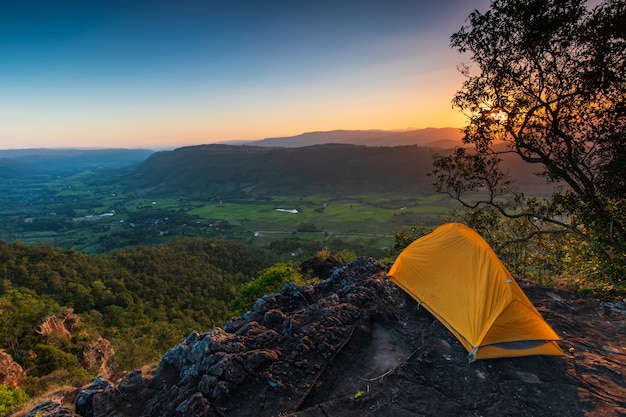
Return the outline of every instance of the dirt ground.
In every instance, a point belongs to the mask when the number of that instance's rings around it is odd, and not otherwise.
[[[560,344],[567,357],[533,357],[494,359],[468,363],[466,350],[442,325],[423,309],[418,310],[415,301],[392,288],[385,300],[395,299],[397,322],[378,317],[346,346],[317,382],[317,387],[294,415],[302,417],[355,416],[578,416],[626,416],[626,311],[623,304],[608,303],[566,292],[541,287],[529,282],[519,283],[544,317],[564,339]],[[383,280],[383,287],[390,288],[394,285]]]
[[[280,293],[262,298],[249,313],[207,333],[194,333],[164,356],[154,377],[136,371],[115,382],[99,380],[79,393],[72,411],[83,417],[118,416],[296,417],[495,416],[626,416],[626,306],[624,301],[606,302],[570,292],[543,287],[522,280],[519,284],[546,320],[563,339],[560,344],[567,356],[557,357],[540,356],[481,360],[469,364],[466,351],[450,332],[412,299],[387,279],[385,266],[372,259],[362,258],[347,266],[336,269],[329,279],[315,286],[285,286]]]

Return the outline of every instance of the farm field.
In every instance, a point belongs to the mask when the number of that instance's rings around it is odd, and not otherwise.
[[[82,171],[63,175],[42,175],[0,185],[0,239],[35,244],[43,243],[90,253],[99,253],[139,244],[159,244],[178,236],[198,236],[237,239],[258,246],[266,246],[286,256],[309,256],[324,245],[334,251],[347,249],[366,255],[384,256],[394,239],[394,231],[407,229],[416,224],[434,226],[444,221],[453,208],[452,202],[443,195],[411,196],[393,194],[277,196],[231,201],[213,201],[191,200],[179,197],[153,195],[147,191],[127,193],[121,176],[88,171]]]
[[[444,221],[452,209],[452,203],[439,195],[409,197],[396,195],[361,195],[330,198],[326,196],[315,195],[303,197],[273,197],[271,202],[204,204],[187,213],[212,222],[225,222],[240,229],[247,236],[253,235],[253,239],[247,239],[257,245],[268,245],[287,236],[309,241],[319,242],[319,246],[328,246],[334,250],[347,249],[355,245],[360,249],[369,249],[378,254],[393,243],[395,231],[407,229],[416,224],[437,225]]]
[[[416,223],[436,224],[451,208],[441,196],[414,197],[410,198],[399,196],[361,195],[363,196],[345,196],[341,198],[330,198],[322,196],[292,197],[273,197],[271,202],[257,203],[253,202],[241,203],[204,204],[188,213],[206,219],[232,221],[244,225],[249,231],[262,232],[297,232],[298,228],[337,234],[392,234],[394,227],[407,227]]]

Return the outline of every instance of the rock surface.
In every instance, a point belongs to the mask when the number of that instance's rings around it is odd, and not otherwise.
[[[34,330],[39,334],[52,334],[60,338],[68,340],[72,337],[71,332],[78,328],[82,324],[83,320],[77,315],[73,314],[74,310],[71,308],[65,311],[62,317],[54,316],[47,316]]]
[[[108,340],[101,337],[96,338],[85,345],[83,349],[79,354],[79,361],[84,368],[90,371],[94,371],[105,377],[110,377],[117,365],[115,353],[111,344]]]
[[[62,406],[60,403],[50,400],[40,404],[28,412],[24,417],[80,417],[67,408]]]
[[[116,384],[101,378],[78,394],[76,412],[83,417],[178,416],[236,417],[259,416],[305,417],[392,416],[626,416],[626,318],[624,304],[603,302],[569,292],[546,288],[522,281],[521,286],[545,318],[563,338],[561,345],[568,356],[507,358],[468,362],[466,350],[436,319],[387,279],[385,266],[372,259],[361,258],[347,266],[336,269],[330,278],[314,286],[286,285],[279,293],[261,298],[249,313],[209,332],[192,334],[164,356],[156,373],[151,377],[138,371],[127,374]]]
[[[16,362],[13,359],[10,355],[3,350],[0,350],[0,385],[6,385],[13,388],[19,388],[19,384],[20,380],[25,374],[23,368]]]

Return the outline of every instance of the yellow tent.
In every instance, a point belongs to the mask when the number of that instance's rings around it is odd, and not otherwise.
[[[553,329],[547,324],[484,239],[472,229],[459,223],[449,223],[439,227],[429,234],[415,241],[402,252],[392,266],[388,274],[391,280],[414,298],[451,331],[469,352],[469,361],[490,358],[535,355],[564,355],[556,341],[560,339]]]

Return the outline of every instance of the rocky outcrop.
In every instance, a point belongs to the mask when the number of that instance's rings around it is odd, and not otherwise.
[[[306,276],[321,277],[326,278],[330,276],[334,271],[343,265],[333,256],[329,256],[323,259],[313,258],[303,262],[300,266],[300,271],[302,275]]]
[[[3,350],[0,350],[0,385],[6,385],[13,388],[19,388],[19,384],[22,377],[26,375],[22,367],[16,362],[13,359],[10,355]]]
[[[115,357],[115,353],[109,341],[99,336],[85,344],[81,344],[80,348],[77,354],[78,359],[82,367],[89,371],[95,372],[99,375],[106,377],[110,377],[113,373],[117,365]],[[72,332],[76,331],[83,323],[83,319],[74,313],[74,309],[70,308],[65,310],[62,316],[48,316],[35,328],[35,332],[42,335],[51,334],[61,339],[70,340],[72,337]]]
[[[70,410],[59,403],[54,401],[50,400],[40,404],[28,412],[24,417],[81,417]]]
[[[361,258],[347,266],[336,269],[330,278],[314,286],[287,285],[278,293],[259,299],[251,312],[207,333],[193,333],[164,356],[155,375],[151,377],[136,371],[128,374],[116,383],[100,378],[77,396],[76,411],[81,417],[170,416],[242,417],[253,416],[313,417],[376,416],[555,416],[626,416],[626,324],[622,303],[604,303],[568,292],[545,288],[526,282],[519,283],[541,313],[563,338],[562,346],[569,357],[530,357],[484,360],[469,364],[466,351],[447,329],[390,281],[385,274],[385,266],[372,259]]]
[[[84,321],[78,316],[73,314],[74,310],[70,308],[64,312],[63,317],[53,316],[49,316],[44,319],[41,324],[35,327],[35,332],[39,334],[52,334],[60,338],[68,340],[71,339],[71,332],[77,329]]]
[[[96,372],[99,375],[106,377],[110,377],[115,369],[117,364],[115,357],[115,353],[109,341],[101,337],[99,337],[87,343],[82,352],[79,353],[79,359],[81,366],[90,371]]]

